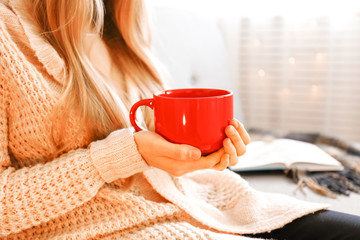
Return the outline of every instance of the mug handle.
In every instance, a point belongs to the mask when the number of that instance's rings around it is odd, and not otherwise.
[[[136,112],[138,108],[139,107],[143,105],[146,106],[151,107],[149,108],[153,109],[153,99],[144,99],[137,102],[131,107],[129,116],[131,124],[135,129],[137,131],[147,130],[141,127],[139,127],[138,122],[136,119]]]

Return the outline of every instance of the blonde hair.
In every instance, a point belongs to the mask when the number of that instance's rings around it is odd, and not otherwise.
[[[163,88],[163,84],[159,73],[154,64],[154,59],[151,53],[151,39],[147,17],[143,0],[35,0],[30,3],[35,20],[41,27],[46,38],[64,60],[66,65],[66,81],[63,87],[63,92],[54,112],[54,119],[60,119],[63,125],[72,110],[77,110],[84,124],[91,131],[93,140],[105,137],[113,130],[129,126],[128,113],[131,104],[130,100],[132,95],[139,99],[149,97],[155,91]],[[122,75],[122,80],[126,85],[133,84],[137,90],[133,93],[128,89],[119,95],[107,84],[107,79],[97,71],[87,56],[85,46],[85,37],[89,29],[103,38],[107,46],[111,50],[113,62],[117,65]],[[66,144],[61,142],[61,138],[56,140],[59,146]],[[147,117],[147,124],[152,122],[151,117]]]

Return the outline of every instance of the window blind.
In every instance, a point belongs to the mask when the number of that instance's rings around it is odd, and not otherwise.
[[[274,129],[286,132],[290,131],[315,132],[339,137],[352,142],[360,142],[360,14],[353,16],[350,21],[339,27],[331,17],[322,17],[311,19],[295,24],[280,16],[271,18],[261,23],[253,21],[249,16],[241,18],[239,23],[237,80],[247,128],[253,127],[265,129]]]

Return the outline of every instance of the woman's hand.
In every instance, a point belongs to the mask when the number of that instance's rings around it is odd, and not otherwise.
[[[169,142],[156,133],[148,131],[141,131],[134,134],[134,138],[138,148],[138,150],[148,165],[161,169],[175,176],[180,176],[186,173],[201,169],[218,168],[222,167],[221,162],[226,163],[226,156],[223,148],[218,151],[207,156],[201,156],[201,151],[198,149],[189,145],[183,144],[176,144]]]
[[[158,134],[150,131],[142,131],[134,134],[134,139],[138,146],[138,150],[148,165],[161,169],[175,176],[179,176],[189,172],[201,169],[208,169],[223,170],[230,166],[236,165],[238,157],[245,153],[245,147],[250,141],[250,137],[241,123],[237,120],[233,119],[225,131],[228,138],[224,139],[223,144],[223,148],[206,156],[201,156],[201,151],[198,149],[189,145],[183,144],[178,144],[170,143]]]

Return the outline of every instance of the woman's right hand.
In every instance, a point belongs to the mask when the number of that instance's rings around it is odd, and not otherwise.
[[[180,176],[186,173],[201,169],[210,169],[223,170],[229,165],[229,154],[225,153],[223,148],[213,153],[206,156],[201,156],[201,152],[199,149],[189,145],[183,144],[175,144],[168,141],[158,134],[150,131],[141,131],[134,134],[134,138],[137,145],[139,153],[140,153],[149,166],[152,166],[163,170],[175,176]]]

